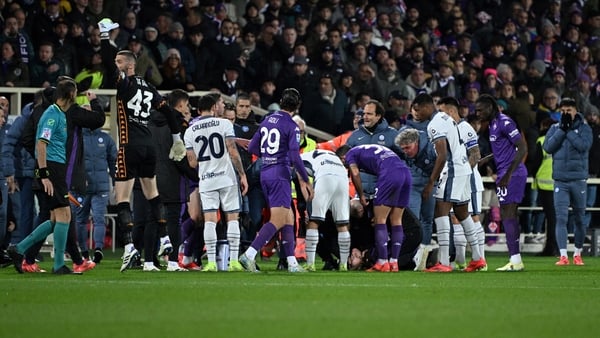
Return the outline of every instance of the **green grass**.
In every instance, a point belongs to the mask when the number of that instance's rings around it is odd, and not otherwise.
[[[600,258],[585,257],[586,266],[555,267],[553,258],[525,257],[526,271],[521,273],[502,273],[494,272],[435,274],[408,272],[389,274],[357,272],[320,272],[297,275],[274,271],[274,263],[262,263],[263,274],[235,273],[164,272],[146,273],[136,270],[119,273],[119,257],[111,255],[94,270],[79,276],[54,276],[50,274],[32,274],[18,275],[11,266],[0,270],[0,337],[312,337],[575,337],[594,336],[599,332],[600,304]],[[503,255],[488,257],[490,270],[506,263]],[[48,258],[41,266],[48,269],[52,266]]]

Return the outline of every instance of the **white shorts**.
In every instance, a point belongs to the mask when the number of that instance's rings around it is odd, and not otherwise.
[[[471,175],[457,176],[449,178],[447,172],[443,172],[441,176],[434,194],[436,199],[454,203],[465,203],[470,201],[471,195],[470,179]]]
[[[319,178],[314,185],[314,197],[311,203],[312,209],[309,220],[324,221],[328,210],[332,211],[333,218],[336,224],[349,224],[349,183],[348,178],[332,175],[328,175]]]
[[[237,185],[226,187],[220,189],[209,191],[200,191],[200,196],[202,204],[202,208],[203,212],[217,212],[221,206],[225,213],[233,213],[241,211],[241,194]]]
[[[481,214],[482,204],[482,197],[483,193],[484,192],[481,191],[477,192],[472,192],[471,195],[471,200],[469,204],[468,205],[468,211],[473,215],[479,215]]]

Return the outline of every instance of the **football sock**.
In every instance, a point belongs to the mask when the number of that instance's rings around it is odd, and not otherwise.
[[[520,254],[515,254],[510,256],[510,262],[513,264],[518,264],[522,263],[522,259]]]
[[[310,265],[315,263],[316,250],[319,238],[319,234],[318,229],[307,229],[306,232],[305,243],[306,261],[307,264]],[[340,245],[341,248],[341,242]]]
[[[391,255],[390,257],[395,261],[393,262],[397,261],[401,248],[404,238],[404,233],[402,225],[394,225],[392,226],[391,227]]]
[[[567,256],[567,249],[562,249],[558,250],[560,251],[560,256],[568,257]]]
[[[347,265],[348,259],[350,252],[351,240],[351,236],[349,231],[345,231],[343,232],[338,232],[338,242],[340,253],[340,265]]]
[[[253,250],[248,249],[246,252],[246,256],[251,259],[255,258],[257,253],[262,247],[268,243],[275,234],[277,232],[277,228],[271,222],[267,222],[262,226],[257,235],[251,244],[251,247]]]
[[[230,260],[238,260],[239,253],[240,239],[240,229],[238,220],[233,220],[228,222],[227,223],[228,227],[227,228],[227,239],[229,243],[229,250]]]
[[[476,221],[478,222],[474,222],[474,223],[476,227],[476,234],[478,241],[479,252],[481,257],[485,259],[485,232],[483,227],[480,221]]]
[[[459,264],[465,264],[466,260],[466,250],[467,240],[464,234],[464,230],[462,224],[453,224],[454,233],[453,237],[454,241],[455,253],[455,262]]]
[[[515,218],[503,219],[503,224],[506,236],[506,241],[508,248],[510,256],[516,255],[520,253],[519,242],[520,237],[518,219]]]
[[[472,254],[472,260],[480,260],[481,256],[479,252],[479,241],[477,235],[477,228],[472,219],[471,216],[467,216],[464,220],[460,221],[464,231],[464,235],[471,248]]]
[[[387,245],[388,239],[387,224],[376,224],[374,228],[375,232],[375,243],[378,261],[380,263],[388,261],[388,254]]]
[[[287,224],[282,227],[281,232],[281,243],[283,252],[285,257],[289,257],[294,256],[295,258],[295,243],[294,230],[292,225]]]
[[[22,241],[16,245],[17,252],[23,254],[33,245],[38,242],[45,240],[48,235],[52,233],[53,229],[53,225],[50,220],[46,220],[46,221],[42,223],[36,228],[26,237]]]
[[[442,265],[449,266],[449,251],[450,229],[450,222],[448,216],[443,216],[433,219],[436,225],[437,231],[437,236],[439,247],[439,260]]]
[[[207,221],[206,220],[204,230],[204,238],[207,254],[208,262],[216,263],[216,245],[217,241],[216,228],[216,223]]]
[[[54,240],[54,269],[55,271],[65,265],[64,260],[64,255],[67,239],[68,230],[69,224],[62,222],[56,222],[55,225],[53,234]]]
[[[574,250],[574,256],[580,256],[582,252],[582,248],[579,248],[575,247]]]

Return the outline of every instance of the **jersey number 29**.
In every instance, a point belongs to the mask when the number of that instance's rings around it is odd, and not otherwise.
[[[276,129],[269,129],[265,127],[260,128],[261,138],[261,154],[266,154],[272,155],[278,152],[279,148],[280,139],[281,137],[280,132]]]

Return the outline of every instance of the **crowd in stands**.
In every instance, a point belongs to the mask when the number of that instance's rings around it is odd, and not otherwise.
[[[83,89],[114,88],[114,60],[103,57],[127,48],[137,56],[136,72],[160,90],[218,91],[225,95],[248,98],[253,106],[265,109],[278,102],[285,88],[297,88],[303,100],[299,113],[308,125],[338,137],[356,128],[356,112],[371,98],[384,104],[386,123],[397,129],[412,119],[410,109],[412,100],[421,93],[431,94],[434,98],[453,97],[459,100],[461,117],[475,116],[475,103],[481,94],[489,94],[496,98],[500,109],[514,119],[526,137],[531,153],[540,134],[540,126],[560,119],[559,103],[562,97],[573,98],[593,129],[596,140],[590,154],[590,177],[598,177],[600,169],[592,160],[600,156],[598,141],[600,89],[597,64],[600,60],[600,2],[592,0],[512,1],[488,0],[442,0],[436,1],[390,0],[371,1],[361,0],[284,0],[219,1],[199,0],[44,0],[40,1],[0,1],[0,40],[2,63],[0,70],[0,87],[54,87],[61,75],[72,76]],[[120,26],[110,32],[110,51],[103,50],[97,23],[103,18],[110,18]],[[530,177],[538,168],[528,167]],[[483,144],[482,155],[490,152]]]

